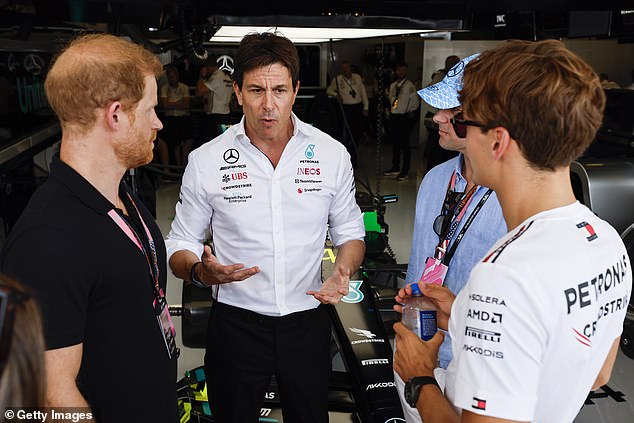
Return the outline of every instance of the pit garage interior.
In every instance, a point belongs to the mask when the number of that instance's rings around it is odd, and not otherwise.
[[[277,30],[294,41],[300,53],[302,83],[293,112],[343,142],[349,137],[336,102],[325,95],[326,88],[345,60],[355,65],[372,91],[370,118],[358,147],[357,200],[366,215],[367,257],[357,277],[357,298],[338,304],[333,315],[333,373],[330,397],[332,422],[386,422],[381,409],[395,406],[393,387],[388,399],[367,394],[372,383],[389,383],[391,364],[376,374],[370,374],[358,363],[363,359],[391,357],[394,288],[400,287],[410,254],[417,188],[430,166],[450,157],[432,149],[434,126],[429,105],[421,104],[418,121],[410,135],[412,162],[407,181],[381,175],[390,165],[391,148],[384,134],[384,91],[398,62],[408,63],[408,79],[424,87],[450,54],[463,58],[512,38],[535,40],[558,38],[599,72],[608,75],[615,88],[606,88],[607,102],[604,123],[590,149],[571,167],[571,178],[577,198],[618,230],[634,258],[634,7],[627,2],[422,0],[418,1],[328,1],[314,2],[277,1],[272,4],[237,1],[83,0],[54,1],[0,0],[0,248],[34,190],[46,179],[52,158],[58,152],[61,128],[47,104],[43,84],[47,69],[58,48],[78,33],[107,32],[126,37],[154,51],[164,65],[176,64],[181,71],[181,80],[194,92],[198,69],[208,55],[219,56],[229,74],[237,42],[249,31]],[[177,329],[179,390],[190,421],[212,421],[201,393],[199,366],[203,364],[205,327],[209,310],[208,292],[187,285],[170,274],[167,295]],[[634,310],[629,306],[622,343],[610,382],[590,395],[575,422],[634,422]],[[182,166],[153,162],[125,176],[154,214],[164,236],[169,232],[179,191]],[[272,384],[259,421],[283,421]],[[367,330],[387,341],[372,349],[354,348],[364,333],[351,328]],[[323,273],[327,272],[336,253],[329,244],[324,246]],[[240,110],[233,110],[225,127],[240,120]],[[192,119],[202,111],[201,105],[191,102]]]

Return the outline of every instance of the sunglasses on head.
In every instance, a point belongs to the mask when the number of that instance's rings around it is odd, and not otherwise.
[[[473,126],[482,128],[486,127],[482,124],[474,121],[464,120],[463,117],[462,112],[460,112],[453,117],[448,120],[452,125],[457,136],[461,138],[466,138],[467,132],[467,126]]]

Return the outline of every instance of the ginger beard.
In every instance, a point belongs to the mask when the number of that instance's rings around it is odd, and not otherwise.
[[[157,130],[151,130],[149,135],[137,125],[135,123],[136,120],[132,111],[128,113],[131,125],[125,136],[118,140],[115,145],[115,154],[128,170],[134,168],[150,163],[153,158],[154,141],[157,135]]]

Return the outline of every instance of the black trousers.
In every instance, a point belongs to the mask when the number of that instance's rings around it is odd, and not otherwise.
[[[410,169],[411,153],[411,147],[409,141],[409,137],[415,121],[410,118],[408,114],[390,114],[389,120],[387,125],[389,138],[392,145],[393,154],[392,159],[392,169],[400,169],[401,174],[407,175]],[[401,152],[403,157],[402,168],[400,162]]]
[[[280,317],[270,317],[232,306],[213,302],[208,329],[205,368],[211,412],[217,423],[254,423],[258,421],[265,393],[272,375],[276,376],[284,421],[307,423],[328,423],[327,396],[329,379],[331,371],[330,343],[331,325],[325,306]]]

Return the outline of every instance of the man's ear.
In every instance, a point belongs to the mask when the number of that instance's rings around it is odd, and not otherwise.
[[[507,129],[503,127],[497,127],[492,130],[493,132],[494,138],[492,142],[492,156],[495,161],[500,160],[507,152],[510,146],[513,141]]]
[[[121,103],[118,101],[114,101],[107,106],[105,110],[105,120],[108,127],[113,131],[118,129],[120,125],[122,116],[124,112],[123,111]]]
[[[240,89],[235,81],[233,81],[233,88],[236,95],[237,100],[240,106],[242,106],[242,94]]]

